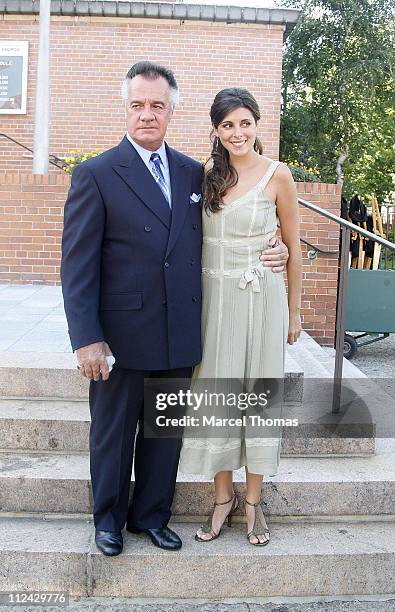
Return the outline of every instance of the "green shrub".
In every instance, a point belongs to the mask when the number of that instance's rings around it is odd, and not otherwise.
[[[320,177],[318,169],[308,168],[301,163],[288,163],[287,165],[289,168],[295,181],[302,182],[300,181],[311,182],[320,182]]]

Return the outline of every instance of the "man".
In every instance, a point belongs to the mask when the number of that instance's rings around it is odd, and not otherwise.
[[[144,379],[153,376],[168,378],[190,378],[191,368],[201,360],[200,334],[201,272],[201,185],[203,176],[201,164],[164,144],[165,134],[178,100],[178,88],[173,73],[164,67],[147,62],[139,62],[129,70],[122,90],[126,101],[127,134],[118,146],[75,168],[65,210],[61,275],[65,307],[72,347],[76,354],[81,374],[91,380],[89,399],[91,415],[90,446],[90,462],[94,504],[95,542],[104,555],[118,555],[123,549],[122,531],[126,521],[127,531],[148,534],[155,545],[170,550],[180,549],[182,540],[167,525],[170,518],[181,442],[176,439],[151,439],[144,437],[143,416]],[[287,248],[282,244],[267,255],[269,265],[282,272],[287,259]],[[135,486],[130,507],[128,501],[134,449]],[[110,375],[106,357],[112,355],[117,360]]]

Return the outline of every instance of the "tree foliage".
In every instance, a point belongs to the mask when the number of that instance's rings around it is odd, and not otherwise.
[[[385,0],[285,0],[280,4],[302,9],[299,21],[286,43],[284,57],[281,147],[281,158],[287,162],[299,162],[309,167],[317,168],[323,181],[343,183],[343,193],[348,197],[356,192],[365,197],[375,193],[380,202],[394,190],[392,182],[395,163],[395,154],[393,142],[394,116],[394,67],[392,2]]]

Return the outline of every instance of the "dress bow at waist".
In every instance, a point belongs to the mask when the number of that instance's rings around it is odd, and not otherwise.
[[[264,269],[262,264],[258,264],[258,265],[245,271],[240,278],[239,284],[239,288],[244,290],[250,282],[252,284],[253,292],[260,292],[260,287],[259,278],[262,278],[264,275]]]

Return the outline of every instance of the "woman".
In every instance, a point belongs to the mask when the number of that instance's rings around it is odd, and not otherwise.
[[[228,88],[217,93],[210,111],[214,139],[211,158],[206,166],[204,193],[202,274],[203,286],[202,328],[203,356],[201,364],[194,371],[192,390],[196,392],[200,381],[207,379],[237,379],[247,381],[259,379],[283,379],[286,342],[293,344],[300,336],[301,264],[297,194],[292,175],[285,165],[262,155],[262,146],[257,136],[257,125],[261,115],[256,100],[246,89]],[[263,475],[277,473],[280,448],[280,435],[270,438],[246,437],[246,430],[241,428],[237,439],[233,431],[228,439],[192,439],[185,435],[181,455],[180,468],[183,473],[203,474],[215,480],[215,500],[213,514],[194,536],[200,542],[211,541],[220,535],[222,525],[237,509],[238,501],[233,489],[232,470],[246,466],[246,499],[247,539],[253,545],[267,545],[270,536],[260,502]],[[288,285],[288,304],[283,275],[262,266],[258,256],[277,232],[277,215],[280,220],[282,239],[290,251],[287,267]]]

